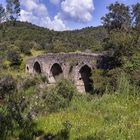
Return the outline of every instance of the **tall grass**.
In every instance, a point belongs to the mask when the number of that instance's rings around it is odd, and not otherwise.
[[[130,84],[130,81],[126,74],[122,73],[120,77],[119,79],[118,77],[118,88],[116,92],[118,94],[130,96],[139,96],[140,95],[139,91],[140,92],[138,88],[138,86],[137,88],[134,84]]]
[[[102,97],[85,95],[75,95],[71,103],[71,106],[65,110],[63,110],[60,112],[52,114],[46,117],[47,116],[41,116],[36,119],[36,121],[38,128],[39,129],[43,130],[46,134],[50,133],[54,135],[58,134],[60,130],[64,128],[63,125],[64,122],[69,122],[71,125],[70,134],[68,139],[73,140],[103,140],[101,139],[108,140],[138,140],[140,137],[140,103],[139,92],[137,88],[131,85],[127,77],[123,74],[122,73],[120,80],[119,79],[118,90],[113,94],[104,94]]]

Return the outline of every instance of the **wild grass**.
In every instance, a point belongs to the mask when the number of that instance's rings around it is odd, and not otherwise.
[[[124,76],[122,76],[119,80],[119,84],[118,89],[115,93],[111,94],[105,94],[101,97],[97,96],[85,95],[75,95],[71,103],[71,106],[65,110],[61,110],[60,112],[51,114],[52,115],[46,116],[40,116],[36,119],[37,127],[37,128],[41,130],[46,134],[51,134],[56,135],[60,130],[64,128],[63,123],[68,122],[71,124],[70,135],[68,139],[73,140],[103,140],[101,139],[108,140],[127,140],[125,139],[132,140],[138,140],[140,137],[140,97],[138,94],[138,90],[134,87],[130,85],[128,79]]]

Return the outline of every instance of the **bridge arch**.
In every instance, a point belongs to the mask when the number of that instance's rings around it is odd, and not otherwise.
[[[63,70],[60,64],[58,63],[54,63],[51,67],[50,71],[55,81],[57,81],[61,78],[63,77]]]
[[[41,66],[39,62],[37,61],[36,61],[33,66],[33,69],[35,73],[40,74],[42,73]]]
[[[93,82],[91,78],[92,74],[92,68],[89,66],[85,64],[86,65],[82,65],[84,66],[80,67],[79,73],[80,75],[79,79],[82,83],[83,82],[85,90],[85,92],[89,92],[93,91]]]

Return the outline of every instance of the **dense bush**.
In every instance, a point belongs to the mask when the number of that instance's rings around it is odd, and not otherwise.
[[[45,102],[49,112],[55,112],[62,108],[64,108],[68,107],[71,101],[74,94],[75,94],[75,90],[76,91],[74,86],[70,81],[66,80],[63,80],[57,83],[59,84],[55,85],[57,86],[53,88],[48,90],[45,97]]]
[[[74,94],[76,93],[76,90],[72,82],[64,79],[58,82],[56,86],[52,87],[46,88],[45,84],[42,89],[42,86],[40,89],[40,84],[43,84],[43,82],[36,78],[32,79],[32,80],[26,79],[23,83],[22,87],[23,88],[20,87],[20,95],[24,97],[28,103],[28,109],[27,109],[31,117],[35,117],[39,114],[48,114],[52,112],[56,112],[60,110],[61,109],[67,108],[69,106]],[[22,91],[21,91],[21,89],[22,89],[24,90]]]
[[[25,99],[24,99],[17,94],[17,92],[13,92],[13,96],[10,96],[6,102],[4,107],[0,108],[0,136],[1,140],[13,139],[28,140],[32,140],[34,136],[36,126],[32,119],[28,117],[28,113],[26,111],[26,106],[27,108],[25,101],[26,103]]]
[[[25,46],[24,46],[20,48],[21,53],[24,53],[26,55],[31,55],[31,52],[29,47]],[[26,41],[26,43],[27,43],[27,42]]]
[[[6,75],[8,76],[4,76],[0,78],[0,97],[2,97],[2,98],[6,96],[7,95],[11,94],[16,88],[16,83],[12,76],[10,75]]]
[[[21,64],[22,60],[20,55],[17,51],[13,50],[9,50],[7,56],[7,60],[11,62],[11,66],[17,66]]]
[[[93,51],[101,51],[102,49],[101,41],[107,36],[106,30],[102,27],[96,27],[98,28],[91,27],[85,28],[81,30],[70,31],[60,32],[50,31],[50,30],[39,27],[36,26],[26,22],[16,22],[15,26],[9,23],[7,23],[7,27],[5,30],[5,36],[4,36],[1,34],[0,33],[0,38],[2,42],[7,42],[8,45],[14,44],[19,47],[19,50],[23,53],[28,54],[31,48],[33,48],[37,50],[45,50],[48,52],[71,52],[77,50],[83,51],[87,49],[89,49]],[[2,26],[1,24],[0,27]]]
[[[119,78],[118,76],[117,84],[118,83],[116,92],[119,94],[126,96],[139,97],[140,93],[138,92],[140,92],[138,87],[136,85],[132,84],[131,85],[130,79],[126,73],[121,73]]]
[[[25,78],[22,82],[21,80],[22,84],[22,88],[24,89],[28,89],[28,88],[36,86],[38,82],[39,81],[35,79],[37,78]]]
[[[124,71],[118,68],[115,69],[107,70],[98,69],[93,71],[92,74],[93,84],[94,88],[94,92],[97,94],[101,94],[105,93],[106,90],[111,93],[113,92],[111,91],[116,91],[118,86],[118,79],[120,76],[120,74]]]
[[[25,54],[26,55],[31,55],[31,51],[30,51],[32,48],[33,47],[31,42],[27,41],[16,40],[14,43],[17,47],[18,46],[20,52]]]
[[[59,82],[58,83],[56,86],[57,94],[62,96],[64,98],[68,100],[68,101],[72,101],[71,100],[75,92],[76,91],[74,86],[71,82],[71,81],[65,79],[63,80],[62,80]]]

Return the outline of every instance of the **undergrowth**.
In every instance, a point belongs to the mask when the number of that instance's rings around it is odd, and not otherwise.
[[[72,100],[71,104],[68,108],[57,113],[53,113],[48,116],[40,116],[35,120],[37,124],[37,128],[43,130],[44,134],[50,134],[56,136],[56,140],[57,139],[57,135],[61,129],[64,129],[64,123],[67,122],[71,125],[71,129],[69,131],[69,137],[66,139],[75,140],[100,140],[104,139],[104,140],[108,139],[113,140],[120,140],[124,139],[133,140],[138,140],[140,137],[140,110],[139,112],[140,104],[140,99],[138,94],[139,92],[137,88],[133,86],[130,85],[129,80],[124,76],[126,75],[122,75],[120,79],[119,78],[118,90],[116,91],[112,94],[106,92],[102,97],[97,96],[85,95],[75,95]]]

